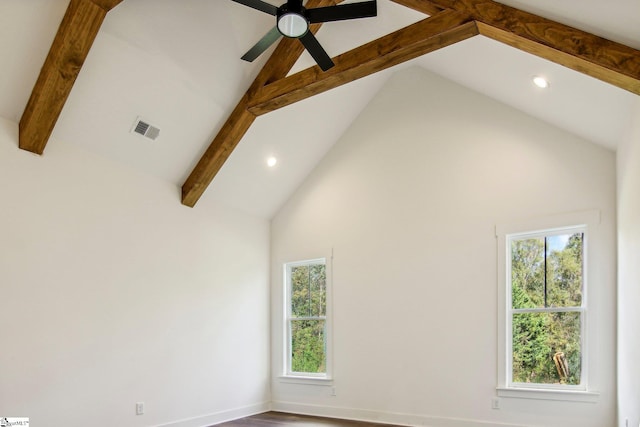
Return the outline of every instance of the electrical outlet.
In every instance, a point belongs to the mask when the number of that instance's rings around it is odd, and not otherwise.
[[[329,395],[333,396],[336,396],[336,387],[331,387],[331,394]]]
[[[499,398],[495,397],[492,399],[491,405],[492,409],[500,409],[500,403],[501,403]]]
[[[144,402],[137,402],[136,405],[136,415],[143,415],[144,413]]]

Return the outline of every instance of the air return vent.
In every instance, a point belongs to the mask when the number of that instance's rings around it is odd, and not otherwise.
[[[145,120],[144,120],[139,117],[136,120],[132,129],[132,132],[143,136],[149,139],[155,140],[159,137],[160,129],[151,125]]]

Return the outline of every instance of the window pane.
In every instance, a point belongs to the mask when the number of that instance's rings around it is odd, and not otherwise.
[[[547,237],[547,306],[552,307],[575,307],[580,306],[582,302],[583,274],[582,256],[583,252],[583,233],[574,233]]]
[[[316,264],[311,266],[310,267],[310,316],[318,317],[326,315],[326,270],[324,264]]]
[[[326,373],[325,347],[325,320],[291,320],[291,368],[292,372],[307,373]]]
[[[543,308],[545,300],[544,295],[544,238],[532,238],[528,239],[515,240],[511,242],[511,273],[512,295],[512,307],[516,309],[527,308]]]
[[[581,373],[581,341],[580,337],[581,323],[581,312],[563,312],[561,313],[519,313],[513,314],[512,369],[512,382],[547,384],[558,384],[579,385]]]
[[[305,317],[309,316],[309,266],[305,265],[306,266],[297,266],[291,268],[291,312],[293,317]]]
[[[311,265],[296,266],[291,268],[291,309],[292,317],[318,317],[326,315],[326,269],[324,264],[313,264]]]

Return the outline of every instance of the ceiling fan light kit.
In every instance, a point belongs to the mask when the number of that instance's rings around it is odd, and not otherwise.
[[[307,9],[303,7],[303,0],[290,0],[278,7],[260,0],[233,0],[233,1],[272,15],[276,17],[276,26],[272,29],[241,58],[251,63],[282,36],[290,38],[298,38],[324,72],[335,65],[329,56],[309,29],[310,24],[353,19],[377,16],[377,5],[376,0],[371,0],[354,3]]]
[[[305,35],[309,29],[309,22],[305,14],[305,9],[301,4],[299,8],[295,7],[297,4],[292,8],[290,8],[288,3],[278,8],[277,17],[277,27],[279,31],[283,36],[291,38],[299,38]]]

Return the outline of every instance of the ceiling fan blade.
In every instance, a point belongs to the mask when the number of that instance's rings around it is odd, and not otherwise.
[[[274,27],[264,36],[247,52],[243,55],[241,59],[250,62],[254,61],[258,57],[266,50],[276,41],[280,38],[281,35],[277,28],[278,27]]]
[[[276,17],[278,8],[275,6],[265,2],[261,0],[231,0],[236,2],[247,6],[260,11],[267,13]]]
[[[308,31],[304,36],[300,37],[300,40],[304,46],[324,72],[331,68],[335,65],[324,49],[322,47],[311,31]]]
[[[377,16],[377,5],[375,0],[355,3],[308,9],[306,11],[306,16],[310,23],[317,23],[344,20]]]

